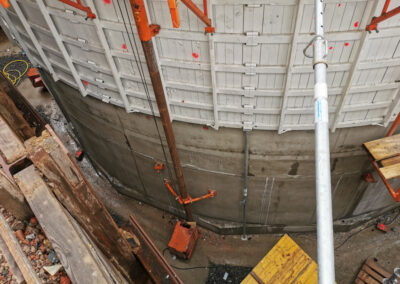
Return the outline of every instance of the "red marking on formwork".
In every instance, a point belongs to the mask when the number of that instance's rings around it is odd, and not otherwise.
[[[203,128],[204,130],[208,130],[208,126],[204,125]]]
[[[90,84],[86,81],[84,80],[81,82],[87,86]]]
[[[330,45],[329,50],[332,50],[333,48],[333,46],[331,46]]]
[[[358,27],[359,26],[359,22],[358,21],[354,23],[354,27]]]
[[[183,103],[186,101],[182,100],[182,104]]]
[[[127,47],[125,43],[122,44],[122,50],[123,48],[126,52],[127,48]]]
[[[338,7],[341,7],[341,3],[340,4],[339,2]]]
[[[107,4],[110,4],[111,2],[111,0],[105,0],[103,1]]]
[[[146,115],[146,118],[149,119],[152,117],[150,115]]]
[[[349,46],[349,43],[347,42],[343,45],[348,46]]]
[[[199,54],[194,52],[193,54],[192,52],[192,56],[195,58],[198,58],[199,56]]]

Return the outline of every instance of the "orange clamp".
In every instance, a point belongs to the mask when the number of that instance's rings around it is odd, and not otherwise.
[[[158,173],[165,168],[165,165],[163,163],[159,162],[157,162],[154,166],[154,170],[158,172]]]
[[[145,42],[151,40],[152,37],[158,34],[160,30],[160,26],[152,24],[150,26],[149,24],[146,12],[145,6],[143,0],[130,0],[130,2],[136,25],[140,39]]]
[[[59,0],[59,1],[71,6],[75,8],[83,11],[86,12],[87,16],[87,18],[94,19],[96,18],[96,15],[94,14],[89,6],[83,6],[85,5],[81,4],[81,0],[76,0],[76,2],[75,2],[71,0]],[[2,1],[4,0],[0,0]]]

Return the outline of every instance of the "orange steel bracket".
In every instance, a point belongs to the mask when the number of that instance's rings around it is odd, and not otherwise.
[[[10,4],[8,0],[0,0],[0,4],[1,4],[3,8],[9,8]]]
[[[167,188],[175,198],[180,204],[184,205],[196,202],[202,200],[215,197],[217,194],[218,193],[214,190],[208,190],[208,193],[204,195],[199,197],[193,198],[188,195],[188,197],[184,199],[175,192],[171,185],[171,183],[168,179],[164,179],[164,183]]]
[[[86,12],[87,16],[87,18],[93,19],[96,18],[96,15],[94,14],[89,6],[86,6],[82,5],[81,0],[76,0],[76,2],[75,2],[71,0],[58,0],[61,2],[71,6],[80,10]]]
[[[211,33],[215,32],[215,28],[212,25],[211,19],[208,16],[207,4],[207,0],[203,0],[204,12],[199,9],[196,4],[193,3],[192,0],[181,0],[184,5],[190,10],[206,25],[205,32],[207,33]],[[178,28],[180,24],[179,21],[179,17],[177,7],[175,0],[168,0],[169,8],[170,8],[171,16],[174,28]]]
[[[159,162],[157,162],[154,166],[154,170],[158,172],[159,174],[165,167],[165,165],[163,163]]]
[[[130,0],[130,2],[136,25],[140,39],[144,42],[150,41],[152,37],[158,34],[160,30],[160,26],[159,25],[155,25],[153,24],[149,25],[144,2],[143,0]]]
[[[386,0],[382,11],[380,16],[376,17],[373,17],[370,24],[368,26],[367,24],[366,30],[370,32],[374,30],[376,30],[378,33],[377,27],[378,29],[378,23],[379,23],[388,19],[394,16],[399,13],[400,13],[400,6],[397,7],[393,9],[388,12],[387,11],[390,4],[391,0]]]
[[[178,10],[177,5],[177,0],[168,0],[168,3],[171,15],[173,27],[175,28],[179,28],[180,26],[180,22]]]

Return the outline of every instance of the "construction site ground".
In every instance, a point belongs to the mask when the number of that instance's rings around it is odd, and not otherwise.
[[[282,234],[250,235],[248,241],[242,241],[240,236],[218,235],[200,227],[200,237],[190,261],[181,261],[171,256],[165,249],[171,236],[176,219],[174,216],[118,193],[103,175],[99,175],[85,156],[79,165],[103,202],[110,212],[123,220],[133,214],[160,250],[164,252],[167,259],[185,283],[237,283],[244,277],[251,267],[255,266],[282,236]],[[399,210],[387,213],[385,221],[389,224],[390,231],[385,233],[376,229],[375,225],[378,220],[374,220],[349,232],[343,233],[335,233],[335,262],[337,283],[352,283],[366,258],[375,257],[380,265],[390,272],[400,265],[400,221]],[[69,151],[74,155],[79,146],[70,134],[72,133],[65,119],[50,94],[40,88],[33,88],[29,80],[25,77],[19,85],[18,89],[52,126]],[[317,260],[316,239],[316,232],[289,234],[298,245],[315,260]],[[0,58],[21,52],[14,47],[3,37],[0,46]],[[225,282],[222,278],[227,271],[228,277]],[[387,194],[386,190],[376,194]],[[241,266],[236,269],[230,266]],[[226,269],[219,265],[227,265]]]

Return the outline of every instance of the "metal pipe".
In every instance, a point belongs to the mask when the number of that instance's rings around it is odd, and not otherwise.
[[[171,122],[168,110],[159,70],[158,69],[153,43],[150,39],[149,41],[141,41],[149,72],[154,91],[155,96],[161,119],[170,154],[174,168],[178,186],[181,197],[184,199],[188,198],[188,194],[184,180],[182,169],[178,152],[176,146],[175,139]],[[191,221],[193,220],[190,204],[183,204],[186,214],[188,220]]]
[[[176,146],[174,134],[168,109],[164,91],[156,57],[154,46],[151,38],[159,32],[159,26],[155,25],[149,25],[145,5],[143,0],[130,0],[132,11],[142,45],[146,61],[152,84],[159,112],[172,161],[180,194],[183,200],[189,197],[186,187],[179,155]],[[190,204],[183,204],[188,221],[193,221],[193,218]]]
[[[327,43],[324,37],[323,14],[323,0],[315,0],[315,29],[316,35],[314,39],[313,49],[314,59],[314,74],[315,84],[314,88],[315,120],[315,134],[316,186],[317,232],[318,266],[318,281],[322,284],[335,284],[334,256],[333,225],[332,216],[331,180],[330,169],[329,125],[328,106],[328,94],[326,80],[326,73],[327,65],[326,61],[327,53]]]
[[[249,132],[250,131],[246,130],[244,131],[245,135],[245,148],[244,167],[244,178],[243,197],[242,203],[243,207],[243,232],[241,238],[243,240],[247,240],[246,229],[246,208],[248,189],[247,190],[248,174],[248,169],[249,151],[249,147],[248,138]]]

